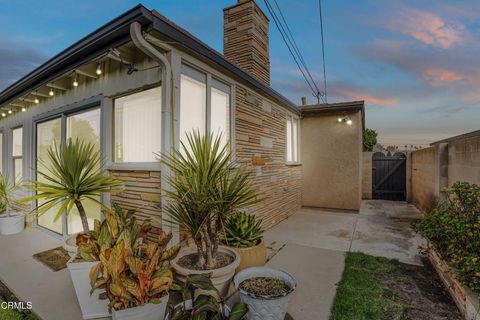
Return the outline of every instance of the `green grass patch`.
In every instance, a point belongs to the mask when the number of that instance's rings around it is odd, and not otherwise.
[[[397,265],[398,261],[379,257],[375,257],[360,253],[347,252],[346,254],[345,267],[341,280],[339,284],[331,312],[330,320],[360,320],[401,319],[403,312],[403,306],[388,299],[384,291],[375,279],[375,275],[383,274],[391,272]]]

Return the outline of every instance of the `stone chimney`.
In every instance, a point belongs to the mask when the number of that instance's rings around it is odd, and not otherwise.
[[[270,85],[269,37],[268,33],[269,25],[269,20],[254,0],[238,0],[237,4],[224,9],[224,56],[232,62],[265,84]]]

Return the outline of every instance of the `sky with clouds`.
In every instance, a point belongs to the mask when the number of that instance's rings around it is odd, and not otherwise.
[[[380,142],[387,145],[423,145],[446,137],[480,129],[480,0],[426,0],[420,1],[398,0],[323,0],[324,28],[326,52],[328,95],[329,102],[352,100],[365,100],[367,126],[378,131]],[[45,0],[41,1],[14,1],[0,0],[0,91],[61,50],[138,3],[126,0],[80,1]],[[220,52],[223,46],[223,17],[222,8],[234,4],[236,0],[158,0],[142,2],[148,8],[157,10]],[[319,86],[323,85],[318,4],[317,0],[277,0],[311,71]],[[271,20],[270,35],[272,86],[298,104],[301,96],[307,96],[310,103],[316,102]],[[263,0],[256,0],[266,12]]]

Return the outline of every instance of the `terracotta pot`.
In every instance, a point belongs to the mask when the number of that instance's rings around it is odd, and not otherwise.
[[[236,268],[235,272],[238,273],[238,272],[247,268],[252,267],[264,266],[266,262],[266,248],[262,239],[261,242],[255,246],[243,248],[231,247],[234,250],[240,255],[240,265]]]
[[[177,275],[180,281],[185,281],[188,275],[212,273],[211,280],[216,289],[217,289],[222,297],[225,297],[228,291],[231,279],[232,279],[235,273],[235,269],[239,266],[240,262],[240,257],[238,253],[231,248],[223,246],[219,246],[218,251],[226,253],[234,257],[234,261],[230,264],[224,267],[211,270],[196,270],[190,269],[183,267],[178,264],[179,259],[185,256],[193,253],[197,253],[197,249],[194,247],[190,247],[182,249],[174,260],[171,261],[171,264]]]

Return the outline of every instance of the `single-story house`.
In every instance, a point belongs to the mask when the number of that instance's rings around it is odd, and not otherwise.
[[[106,203],[115,202],[126,208],[136,209],[139,217],[161,216],[161,190],[167,186],[162,176],[166,171],[156,159],[155,153],[166,153],[178,148],[186,133],[196,127],[203,132],[222,132],[230,143],[235,160],[251,168],[251,181],[264,201],[247,210],[261,217],[266,228],[276,224],[300,208],[303,200],[307,206],[330,207],[359,210],[360,193],[354,188],[346,190],[329,189],[338,177],[348,179],[348,183],[360,183],[361,161],[345,170],[340,165],[357,161],[361,156],[361,131],[363,127],[363,102],[307,106],[298,106],[270,87],[270,65],[268,32],[269,20],[254,0],[239,0],[236,4],[224,10],[224,55],[219,53],[159,13],[139,5],[99,28],[52,58],[0,93],[0,116],[1,170],[27,180],[36,178],[33,170],[46,155],[47,148],[53,143],[76,137],[95,143],[106,159],[105,170],[125,182],[126,191],[100,199]],[[57,237],[63,237],[81,230],[79,215],[70,215],[53,223],[53,211],[33,220],[31,224]],[[338,197],[333,191],[341,192],[343,197],[353,197],[352,201],[310,201],[312,193],[323,193],[323,198]],[[99,207],[93,203],[87,204],[90,221],[101,216]],[[302,198],[302,171],[313,180],[303,187],[305,194]],[[336,162],[336,166],[327,165],[328,160]],[[318,176],[318,170],[329,170]]]

